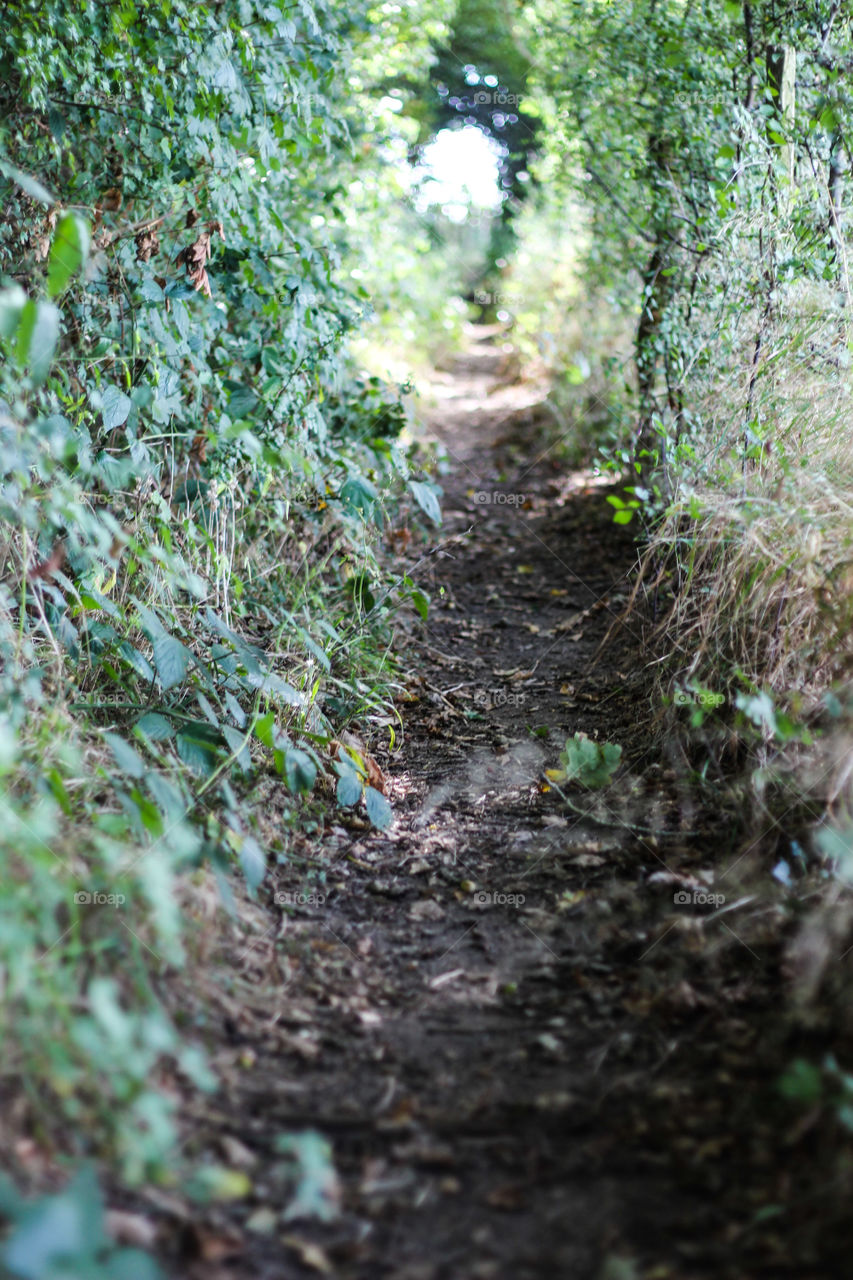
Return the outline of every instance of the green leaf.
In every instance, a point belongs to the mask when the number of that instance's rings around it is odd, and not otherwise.
[[[410,480],[409,487],[417,503],[432,522],[438,527],[442,522],[442,515],[435,486],[425,482]]]
[[[48,267],[47,290],[50,297],[54,297],[63,292],[71,278],[82,266],[88,254],[89,244],[89,227],[77,214],[69,213],[63,216],[57,227],[51,248]]]
[[[182,682],[186,676],[191,656],[190,651],[179,641],[165,632],[153,639],[153,653],[154,663],[164,692]]]
[[[426,593],[419,589],[415,589],[410,592],[410,598],[420,616],[424,622],[428,621],[430,598]]]
[[[186,726],[188,727],[179,733],[175,741],[179,758],[194,771],[208,777],[217,765],[218,757],[215,745],[207,735],[199,731],[208,728],[198,722]]]
[[[300,707],[303,703],[303,697],[293,686],[273,673],[261,674],[263,673],[248,672],[246,676],[242,678],[244,683],[248,686],[266,694],[275,694],[288,705]]]
[[[143,715],[137,722],[134,728],[153,741],[160,741],[168,739],[174,736],[174,729],[172,723],[164,716],[155,712],[150,712]]]
[[[819,1066],[804,1059],[796,1059],[778,1081],[779,1092],[785,1097],[801,1104],[813,1106],[821,1100],[824,1092],[823,1075]]]
[[[66,130],[67,124],[66,118],[55,106],[51,105],[48,111],[48,123],[52,135],[57,142],[61,142]]]
[[[378,494],[375,488],[368,480],[361,476],[351,475],[340,489],[340,498],[347,510],[360,514],[368,519],[372,514],[375,504],[378,499]]]
[[[622,748],[616,744],[595,742],[583,733],[576,733],[573,738],[567,740],[565,748],[559,759],[564,767],[567,781],[575,781],[586,787],[599,787],[608,785],[621,760]]]
[[[59,1195],[43,1197],[25,1207],[9,1238],[1,1246],[0,1259],[9,1272],[23,1280],[42,1280],[48,1276],[73,1276],[68,1263],[72,1259],[81,1264],[77,1274],[85,1274],[84,1268],[95,1269],[95,1257],[107,1244],[103,1226],[103,1211],[101,1195],[93,1172],[86,1167]]]
[[[10,339],[16,331],[20,322],[22,311],[27,301],[27,296],[21,285],[13,285],[0,291],[0,337]]]
[[[295,1195],[285,1210],[283,1217],[286,1222],[303,1219],[316,1219],[326,1222],[333,1221],[340,1211],[330,1192],[336,1181],[331,1146],[327,1139],[317,1132],[309,1130],[290,1135],[279,1135],[276,1142],[277,1151],[291,1159],[295,1164],[292,1180],[295,1184]]]
[[[239,852],[240,863],[245,877],[250,889],[255,891],[262,882],[266,874],[267,867],[266,856],[257,841],[252,836],[245,836],[242,841]]]
[[[33,199],[49,207],[56,203],[55,197],[36,179],[3,158],[0,158],[0,172],[10,179],[28,195]]]
[[[347,771],[339,777],[336,789],[337,802],[341,807],[348,808],[358,803],[362,795],[362,784],[357,774],[352,771]]]
[[[143,281],[140,287],[140,292],[143,299],[150,302],[159,303],[163,303],[165,295],[162,288],[158,285],[154,279],[150,277],[146,277]]]
[[[326,673],[331,671],[331,663],[329,657],[325,652],[304,629],[298,627],[298,633],[305,646],[320,665]]]
[[[132,670],[144,680],[149,682],[153,680],[155,674],[150,664],[141,652],[128,641],[122,641],[119,647],[119,651],[122,657]]]
[[[253,724],[253,730],[260,743],[270,749],[274,749],[275,743],[274,739],[275,727],[275,713],[271,711],[263,716],[256,718]]]
[[[365,800],[368,817],[373,826],[382,831],[389,826],[393,817],[393,811],[387,799],[378,790],[368,785],[365,789]]]
[[[223,698],[226,709],[239,728],[243,729],[247,721],[247,717],[245,712],[232,693],[227,690],[223,690]]]
[[[108,732],[104,736],[121,770],[130,776],[136,779],[142,778],[146,770],[146,765],[137,752],[117,734]]]
[[[286,783],[289,789],[296,794],[304,794],[310,792],[316,779],[317,767],[311,756],[300,748],[290,747],[284,753],[284,775]]]
[[[124,424],[128,418],[132,405],[132,400],[116,386],[110,385],[102,393],[101,411],[105,430],[109,431]]]
[[[258,406],[259,398],[252,388],[234,380],[226,379],[224,385],[228,393],[229,400],[228,405],[231,416],[236,419],[242,419],[249,418]]]
[[[234,759],[239,768],[246,772],[251,768],[251,754],[245,732],[235,728],[228,724],[222,724],[221,732]]]
[[[60,315],[58,308],[52,303],[28,300],[22,310],[17,335],[16,360],[19,368],[29,367],[32,380],[36,383],[44,382],[48,374],[59,335]]]

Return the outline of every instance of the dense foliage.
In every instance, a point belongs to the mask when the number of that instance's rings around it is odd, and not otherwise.
[[[34,1107],[86,1119],[95,1148],[112,1133],[127,1178],[139,1179],[156,1167],[170,1143],[169,1099],[149,1084],[156,1064],[169,1060],[203,1086],[211,1077],[152,999],[148,968],[182,960],[179,871],[238,860],[251,889],[261,884],[270,852],[240,796],[271,768],[283,788],[277,856],[286,856],[286,827],[320,785],[381,827],[391,816],[387,801],[371,786],[359,750],[340,751],[336,735],[354,718],[393,730],[391,630],[395,610],[429,607],[415,583],[375,555],[383,532],[395,522],[439,523],[438,487],[419,468],[400,391],[359,371],[346,345],[370,305],[353,269],[364,229],[350,226],[350,189],[381,184],[388,108],[376,105],[375,85],[395,61],[416,81],[444,30],[442,4],[384,7],[243,0],[229,7],[172,0],[66,6],[16,0],[5,7],[0,44],[0,274],[0,478],[0,763],[5,779],[2,797],[0,969],[4,990],[4,1071],[23,1075]]]
[[[843,668],[849,649],[850,503],[848,230],[844,213],[853,105],[848,85],[853,43],[849,12],[832,0],[810,6],[716,0],[702,5],[539,1],[524,7],[515,38],[527,52],[544,114],[539,207],[511,276],[498,286],[532,335],[540,314],[540,350],[556,375],[555,405],[577,404],[578,384],[588,381],[592,393],[583,434],[598,441],[600,462],[635,475],[623,499],[614,499],[618,522],[643,512],[655,536],[648,574],[656,603],[670,601],[677,676],[683,687],[717,687],[729,716],[738,698],[765,696],[801,713]],[[586,298],[560,321],[534,268],[543,233],[567,245],[556,269],[581,281]],[[782,740],[791,724],[780,718],[771,734]],[[578,309],[592,319],[579,328]]]

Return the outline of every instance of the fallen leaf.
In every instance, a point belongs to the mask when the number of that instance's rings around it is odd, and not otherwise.
[[[328,1256],[322,1248],[310,1241],[291,1235],[281,1236],[281,1242],[297,1254],[301,1263],[313,1270],[323,1274],[332,1274],[332,1264]]]
[[[270,1234],[276,1227],[278,1218],[274,1210],[268,1207],[261,1207],[251,1214],[245,1224],[247,1230],[260,1234]]]
[[[488,1204],[492,1207],[507,1211],[519,1211],[525,1207],[524,1189],[516,1185],[506,1185],[490,1192],[486,1198]]]
[[[444,909],[433,899],[424,899],[413,904],[409,912],[409,919],[417,921],[435,921],[443,919],[445,914]]]
[[[156,1242],[158,1233],[156,1224],[150,1219],[140,1214],[117,1210],[107,1210],[105,1216],[106,1232],[116,1243],[149,1250],[153,1248]]]

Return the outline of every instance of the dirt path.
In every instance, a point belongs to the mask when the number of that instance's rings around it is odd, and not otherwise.
[[[382,762],[392,780],[396,824],[385,834],[334,831],[314,864],[281,869],[278,890],[305,896],[246,949],[222,1005],[226,1035],[217,1063],[229,1094],[199,1108],[193,1145],[248,1169],[254,1187],[249,1203],[217,1211],[191,1239],[175,1274],[257,1280],[327,1274],[346,1280],[576,1280],[813,1274],[790,1253],[790,1232],[756,1226],[756,1212],[790,1187],[789,1152],[773,1152],[772,1117],[764,1118],[773,1035],[785,1062],[784,1030],[772,1030],[774,954],[759,954],[713,925],[704,906],[675,907],[673,892],[712,879],[710,846],[685,831],[703,821],[667,764],[650,749],[645,657],[633,629],[619,628],[602,661],[595,652],[625,603],[635,551],[588,476],[566,476],[537,445],[536,409],[517,387],[494,391],[501,355],[485,335],[441,387],[433,424],[451,452],[443,549],[433,560],[433,609],[415,654],[403,752]],[[340,1211],[330,1223],[278,1217],[288,1198],[275,1136],[307,1130],[321,1133],[330,1145],[337,1178],[318,1193]],[[618,742],[624,749],[622,782],[601,798],[574,790],[575,813],[541,781],[575,731]]]

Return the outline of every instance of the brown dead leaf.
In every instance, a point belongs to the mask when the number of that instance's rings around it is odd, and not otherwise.
[[[186,247],[177,255],[176,262],[185,266],[187,275],[196,291],[201,292],[208,297],[212,296],[209,279],[206,270],[206,264],[211,256],[211,238],[215,232],[225,241],[224,229],[221,221],[209,223],[192,244]]]
[[[412,534],[406,526],[389,530],[386,536],[386,540],[391,550],[398,554],[404,553],[408,548],[412,540]]]
[[[215,1233],[194,1225],[193,1236],[198,1258],[205,1262],[217,1263],[236,1257],[243,1249],[242,1237],[235,1231],[229,1232]]]
[[[505,1185],[490,1192],[486,1198],[487,1202],[491,1207],[512,1212],[522,1210],[525,1206],[524,1188],[514,1185]]]
[[[150,226],[139,231],[135,238],[136,254],[136,260],[140,263],[148,262],[160,249],[160,242],[156,226]]]
[[[45,261],[49,255],[53,233],[57,220],[56,210],[52,210],[46,215],[41,233],[35,232],[34,255],[36,261]]]
[[[377,1129],[390,1132],[407,1130],[413,1127],[416,1108],[416,1100],[408,1095],[398,1101],[390,1114],[379,1119],[376,1125]]]
[[[354,757],[357,764],[361,765],[365,773],[368,785],[386,795],[387,781],[383,772],[377,762],[370,754],[364,742],[356,735],[348,731],[342,733],[339,738],[332,743],[332,752],[333,758],[344,759],[348,756]]]
[[[112,212],[118,212],[121,208],[123,201],[123,194],[120,187],[114,186],[104,192],[97,206],[103,211]]]

